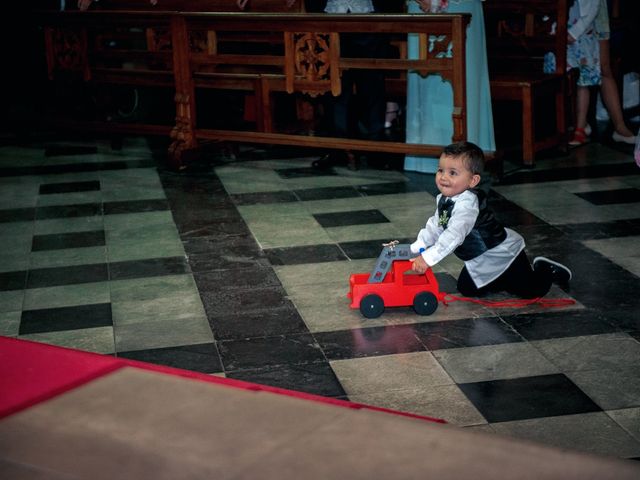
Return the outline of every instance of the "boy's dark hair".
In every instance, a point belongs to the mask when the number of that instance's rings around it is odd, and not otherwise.
[[[485,160],[483,150],[473,143],[464,141],[462,142],[457,142],[444,147],[443,154],[447,156],[458,157],[462,157],[465,167],[469,169],[474,174],[479,174],[483,173]]]

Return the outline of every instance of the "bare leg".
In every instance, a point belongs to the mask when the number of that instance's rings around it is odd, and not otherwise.
[[[584,129],[587,124],[587,118],[590,99],[590,92],[589,87],[579,86],[577,87],[576,124],[576,129]]]
[[[600,50],[600,58],[602,81],[600,89],[603,102],[608,112],[615,131],[619,134],[625,137],[633,137],[634,133],[628,128],[624,120],[618,88],[611,69],[610,60],[609,40],[599,40]]]

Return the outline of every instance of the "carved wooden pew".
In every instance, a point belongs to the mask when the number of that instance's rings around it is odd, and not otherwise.
[[[164,86],[175,90],[176,121],[172,127],[149,124],[126,124],[82,121],[73,127],[117,132],[166,135],[169,130],[173,142],[169,152],[175,164],[180,166],[185,151],[197,148],[198,140],[230,141],[429,155],[439,155],[442,146],[288,134],[274,129],[272,100],[275,93],[305,95],[340,94],[340,71],[355,68],[378,69],[403,73],[411,69],[427,74],[437,72],[452,83],[454,94],[454,141],[466,138],[464,43],[468,15],[334,15],[159,11],[145,4],[145,9],[136,11],[105,10],[82,12],[42,12],[34,14],[34,20],[45,26],[49,72],[51,79],[63,72],[75,71],[88,83]],[[257,123],[253,131],[203,128],[197,121],[196,108],[216,108],[198,103],[196,92],[205,90],[241,90],[255,93],[257,101]],[[405,38],[408,32],[418,33],[423,46],[421,59],[393,59],[345,58],[340,56],[339,34],[345,32],[372,32]],[[426,47],[429,34],[450,36],[455,57],[440,59],[431,55]],[[228,47],[235,40],[244,40],[248,35],[257,46],[262,41],[266,48],[248,52]],[[129,35],[126,43],[120,39]]]
[[[572,75],[568,73],[566,60],[568,7],[567,0],[491,0],[483,4],[485,19],[492,99],[496,101],[515,101],[520,103],[522,108],[522,141],[523,163],[532,166],[537,152],[553,147],[566,148],[567,142],[568,103],[572,97],[573,85]],[[555,58],[555,64],[550,73],[544,73],[543,69],[545,54],[552,53]],[[548,118],[539,118],[544,106],[551,113]],[[556,124],[554,129],[541,134],[539,126],[547,127]]]

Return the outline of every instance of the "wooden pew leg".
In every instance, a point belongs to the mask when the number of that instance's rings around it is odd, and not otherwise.
[[[523,145],[522,149],[523,153],[523,164],[527,166],[533,166],[535,159],[535,131],[534,104],[531,86],[526,87],[523,87],[522,94],[522,139]]]

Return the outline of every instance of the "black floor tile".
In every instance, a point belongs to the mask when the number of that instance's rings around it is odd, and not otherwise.
[[[348,259],[339,247],[333,244],[323,244],[319,245],[268,249],[264,252],[272,265],[294,265],[312,263],[320,263],[338,261],[346,261]]]
[[[582,198],[595,205],[608,205],[615,204],[636,203],[640,202],[640,189],[632,188],[625,189],[620,189],[603,191],[581,192],[573,194],[581,198]]]
[[[389,223],[389,220],[377,209],[375,210],[366,210],[342,212],[315,214],[313,216],[320,225],[325,228],[368,224]]]
[[[293,305],[289,304],[281,308],[274,308],[238,314],[230,311],[219,315],[209,317],[209,322],[215,338],[219,340],[236,340],[272,336],[305,333],[309,333],[306,325]]]
[[[247,254],[240,256],[236,256],[228,254],[222,256],[218,253],[204,253],[200,254],[188,254],[188,260],[192,272],[207,272],[221,270],[238,269],[271,268],[271,265],[265,256],[259,257],[253,257]]]
[[[314,333],[316,340],[329,360],[337,360],[423,351],[427,350],[416,335],[414,325],[402,325],[398,326],[386,326],[363,328],[330,332]]]
[[[41,220],[61,218],[70,218],[101,215],[102,213],[102,205],[99,203],[88,203],[86,204],[69,205],[49,206],[38,207],[36,210],[36,219]]]
[[[45,165],[18,167],[8,167],[0,168],[0,177],[7,177],[33,175],[41,175],[71,173],[119,170],[133,168],[154,168],[157,166],[155,160],[143,159],[141,160],[115,161],[82,163]]]
[[[118,352],[117,356],[123,358],[192,371],[209,374],[222,372],[222,364],[215,343],[200,344],[144,350],[138,351]]]
[[[51,145],[46,147],[44,153],[46,157],[57,156],[82,155],[89,155],[97,153],[97,146],[65,145]]]
[[[48,332],[52,332],[102,327],[113,325],[111,304],[107,303],[95,304],[56,308],[23,311],[22,313],[19,331],[20,335]]]
[[[550,375],[462,384],[457,385],[489,423],[501,422],[595,412],[602,411],[595,403],[563,374]]]
[[[232,194],[231,198],[236,205],[256,205],[268,203],[286,203],[299,201],[294,193],[290,191],[278,191],[276,192],[246,193],[247,194]]]
[[[283,288],[275,287],[259,288],[250,289],[235,289],[215,291],[204,291],[200,292],[201,299],[207,314],[209,318],[228,314],[229,312],[242,313],[251,313],[273,309],[290,308],[292,305],[291,301],[286,298],[286,293]]]
[[[329,364],[324,362],[300,365],[287,365],[240,371],[226,372],[227,378],[239,380],[317,395],[336,398],[347,396]]]
[[[384,243],[387,243],[391,240],[397,240],[402,244],[411,243],[416,239],[401,238],[397,239],[386,239],[370,240],[347,242],[341,242],[339,245],[341,249],[345,252],[348,258],[353,260],[360,259],[366,259],[368,258],[377,259],[382,251]],[[372,264],[373,269],[374,264]]]
[[[39,194],[43,195],[50,194],[69,193],[93,191],[100,191],[100,183],[97,179],[93,181],[73,182],[57,183],[41,184],[39,190]]]
[[[422,323],[416,325],[416,335],[429,350],[433,350],[466,347],[522,342],[522,337],[515,332],[507,325],[498,318],[476,318],[468,319]],[[445,308],[441,305],[437,308]]]
[[[108,271],[107,264],[91,264],[87,265],[71,266],[34,269],[28,272],[27,284],[27,288],[39,288],[77,284],[99,282],[108,280]]]
[[[26,285],[27,275],[27,271],[14,271],[10,272],[0,272],[0,291],[20,290],[24,289]]]
[[[326,200],[335,199],[360,197],[361,195],[354,187],[348,186],[344,186],[340,187],[335,187],[315,188],[295,190],[296,196],[302,201]]]
[[[305,178],[311,177],[330,176],[337,176],[337,174],[334,170],[330,169],[318,169],[310,166],[307,167],[275,169],[275,171],[280,177],[284,179]]]
[[[228,260],[247,261],[259,258],[267,258],[251,234],[243,234],[245,235],[223,236],[204,236],[187,238],[183,240],[183,245],[186,253],[190,255],[195,254],[214,254],[223,257],[228,257]]]
[[[185,257],[168,257],[164,258],[156,258],[109,263],[109,276],[111,280],[118,280],[171,275],[185,274],[190,272],[189,266]]]
[[[438,283],[439,291],[449,293],[457,293],[457,279],[447,273],[443,272],[434,273]]]
[[[218,345],[225,371],[255,369],[280,365],[295,365],[315,363],[322,363],[326,361],[321,351],[318,347],[312,335],[308,334],[297,334],[272,337],[238,340],[220,341]]]
[[[183,241],[195,237],[208,237],[216,235],[220,237],[230,236],[245,235],[249,234],[249,230],[245,223],[241,220],[227,221],[207,220],[203,218],[186,220],[174,217],[175,224]]]
[[[617,309],[606,309],[599,312],[598,318],[607,323],[623,331],[636,331],[640,330],[640,315],[638,314],[638,310],[637,306],[621,306]]]
[[[169,210],[169,205],[166,199],[152,199],[148,200],[122,201],[105,202],[103,206],[105,216],[106,215],[116,214],[135,213],[148,212]]]
[[[387,183],[380,183],[360,185],[355,188],[361,193],[367,196],[371,196],[395,194],[408,193],[426,191],[424,186],[409,182],[391,182]]]
[[[603,239],[619,237],[634,236],[640,235],[640,222],[625,220],[618,220],[618,221],[591,223],[569,224],[558,226],[564,233],[575,241],[581,241],[595,239]]]
[[[557,312],[502,317],[502,319],[527,340],[531,341],[557,338],[603,334],[618,331],[616,327],[599,319],[596,313],[592,311],[564,311],[559,308]]]
[[[519,170],[515,172],[505,174],[499,181],[499,185],[513,185],[527,183],[535,183],[559,181],[595,178],[603,178],[611,176],[611,165],[605,164],[598,164],[594,165],[578,166],[573,165],[565,168],[556,168],[548,170]],[[616,176],[633,175],[637,173],[637,167],[631,159],[627,164],[615,164]]]
[[[14,222],[29,221],[33,221],[35,218],[36,208],[19,208],[17,209],[4,209],[0,210],[0,223]]]
[[[78,248],[100,246],[105,245],[105,234],[103,230],[93,231],[76,232],[60,234],[34,235],[32,242],[32,251],[42,251],[63,249],[72,248]]]
[[[194,273],[194,278],[200,292],[209,291],[216,291],[232,289],[246,289],[270,287],[282,287],[281,283],[271,267],[261,268],[254,266],[254,268],[231,269]]]

